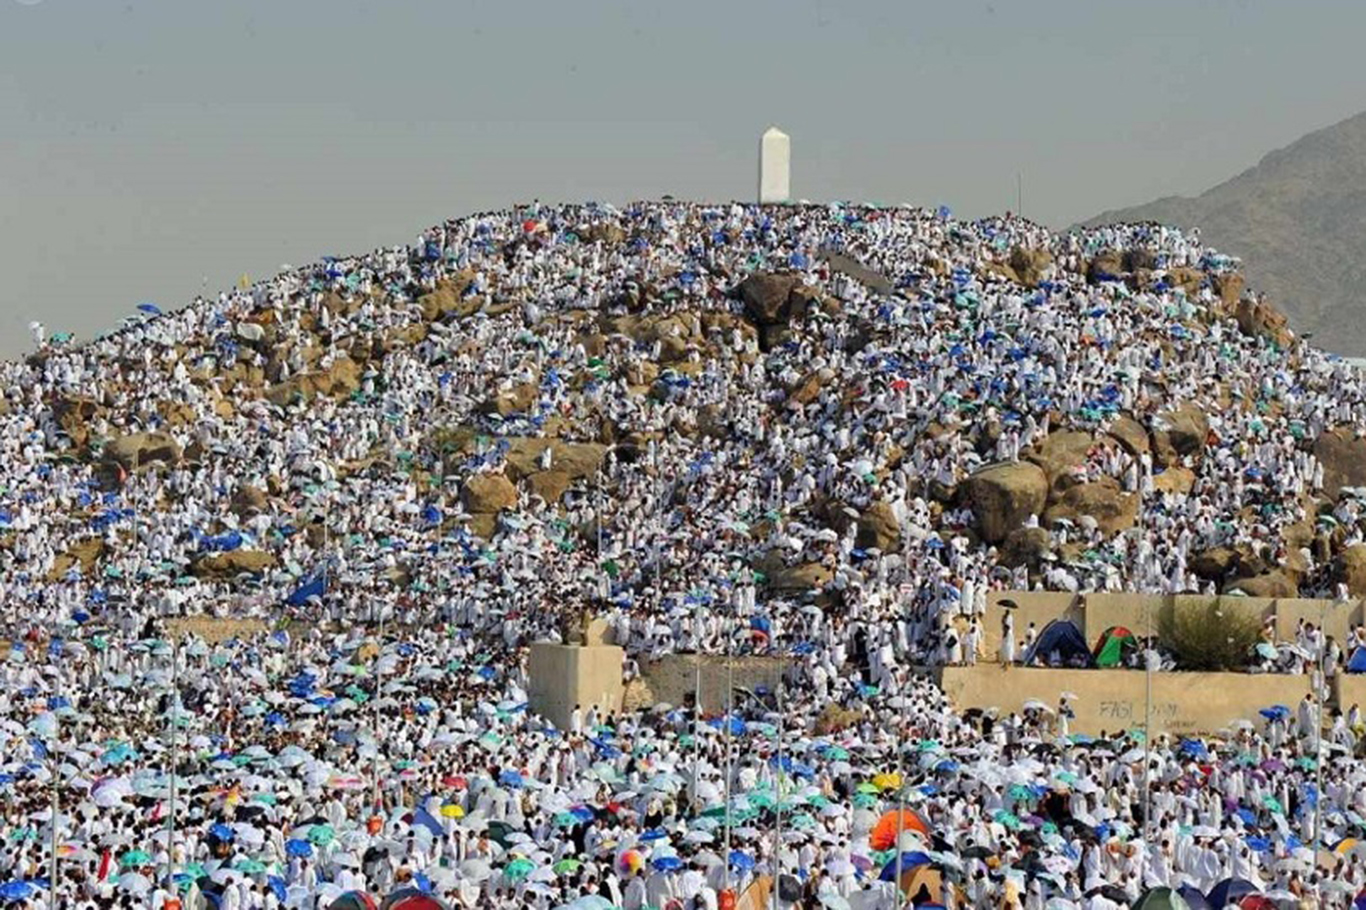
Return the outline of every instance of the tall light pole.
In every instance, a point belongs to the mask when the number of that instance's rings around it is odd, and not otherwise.
[[[173,635],[171,657],[171,690],[169,704],[170,725],[169,744],[170,765],[169,794],[167,821],[168,877],[173,888],[176,871],[175,852],[177,784],[178,749],[177,708],[179,701],[178,674],[178,638]]]

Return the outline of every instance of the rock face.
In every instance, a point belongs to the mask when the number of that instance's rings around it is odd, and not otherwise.
[[[1231,582],[1225,586],[1225,593],[1240,591],[1247,596],[1269,598],[1288,598],[1297,596],[1297,587],[1294,581],[1281,571],[1272,571],[1249,578],[1244,578]]]
[[[1017,277],[1020,284],[1030,288],[1035,288],[1043,280],[1045,272],[1053,262],[1053,258],[1050,252],[1044,249],[1028,249],[1021,247],[1016,247],[1011,253],[1009,264]]]
[[[168,432],[144,432],[132,434],[109,441],[104,447],[104,458],[118,464],[130,473],[153,463],[173,465],[179,462],[183,454],[180,445]]]
[[[1181,495],[1189,494],[1195,483],[1195,473],[1188,468],[1173,466],[1155,474],[1153,478],[1153,487],[1155,491],[1162,493],[1171,493]]]
[[[1208,437],[1209,425],[1207,415],[1197,407],[1188,405],[1159,415],[1164,428],[1154,432],[1152,439],[1155,465],[1164,467],[1177,464],[1182,457],[1189,456],[1198,457],[1202,454]]]
[[[64,553],[57,556],[52,567],[47,576],[49,582],[59,581],[74,567],[79,567],[83,576],[89,577],[107,551],[103,538],[93,537],[81,541],[73,545]]]
[[[901,533],[900,525],[888,503],[879,501],[871,504],[858,520],[856,543],[861,549],[876,548],[885,553],[890,552],[900,545]]]
[[[758,329],[761,349],[768,350],[786,339],[786,329],[791,323],[801,320],[819,301],[819,294],[803,286],[799,277],[791,274],[754,273],[740,283],[736,290],[744,305],[744,317]]]
[[[244,518],[268,510],[269,502],[266,492],[250,485],[243,484],[235,490],[232,500],[232,507],[235,513]]]
[[[570,476],[565,471],[549,470],[530,475],[525,480],[528,489],[531,494],[539,496],[549,504],[553,505],[560,502],[571,482]]]
[[[550,467],[543,470],[552,470],[564,473],[572,481],[596,474],[607,452],[607,446],[597,443],[570,443],[560,439],[519,437],[509,439],[510,446],[506,454],[507,472],[510,479],[516,482],[542,471],[542,456],[546,449],[550,450]]]
[[[1269,304],[1243,297],[1237,304],[1235,314],[1240,330],[1246,335],[1267,339],[1282,348],[1288,348],[1293,342],[1294,336],[1289,327],[1287,317]]]
[[[1354,597],[1366,597],[1366,545],[1356,544],[1351,546],[1344,548],[1338,558],[1336,567],[1338,580],[1346,584],[1350,595]]]
[[[1234,549],[1227,547],[1215,547],[1198,553],[1193,556],[1189,564],[1191,571],[1201,578],[1216,582],[1222,582],[1239,563],[1239,555]]]
[[[462,489],[462,503],[466,511],[473,513],[495,513],[515,507],[517,503],[517,491],[512,482],[505,476],[498,474],[476,474],[467,480]]]
[[[1366,439],[1357,439],[1350,429],[1340,428],[1321,433],[1315,444],[1314,455],[1324,468],[1324,492],[1336,501],[1343,486],[1355,487],[1366,486]]]
[[[773,590],[795,593],[805,592],[820,589],[833,579],[833,572],[827,567],[818,563],[810,563],[792,567],[784,567],[774,570],[768,574],[768,584]]]
[[[277,566],[277,559],[272,553],[256,550],[239,549],[226,552],[207,555],[194,562],[190,570],[195,576],[212,580],[220,580],[233,578],[243,573],[259,574]]]
[[[359,390],[361,379],[361,367],[350,356],[336,357],[329,367],[301,374],[269,387],[265,395],[271,403],[280,406],[286,406],[299,399],[310,401],[319,396],[341,397]]]
[[[1000,550],[1000,562],[1010,568],[1025,566],[1036,572],[1042,564],[1046,555],[1051,549],[1051,540],[1048,531],[1040,527],[1034,528],[1017,528],[1008,534]]]
[[[1013,530],[1021,526],[1030,515],[1042,513],[1047,498],[1048,484],[1044,471],[1036,465],[1025,462],[988,466],[969,477],[966,482],[968,499],[983,540],[989,543],[1000,543]]]
[[[479,409],[486,414],[495,414],[504,417],[528,411],[538,401],[539,387],[535,382],[526,382],[515,385],[509,390],[497,393],[482,403]]]
[[[1072,473],[1073,468],[1084,464],[1095,440],[1089,433],[1078,431],[1063,431],[1050,434],[1024,455],[1025,459],[1039,466],[1047,478],[1050,491],[1058,493],[1075,484],[1076,480]]]
[[[1109,435],[1118,441],[1131,455],[1136,457],[1149,450],[1149,441],[1148,434],[1144,427],[1130,416],[1121,415],[1110,423],[1108,430]]]
[[[1108,537],[1134,526],[1137,514],[1138,499],[1136,495],[1123,492],[1118,482],[1112,478],[1106,477],[1097,481],[1070,487],[1047,509],[1044,519],[1048,525],[1059,519],[1065,519],[1077,524],[1083,524],[1085,519],[1095,520],[1097,527]]]

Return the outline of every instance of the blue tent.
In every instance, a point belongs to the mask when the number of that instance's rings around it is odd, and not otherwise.
[[[1347,664],[1347,672],[1352,673],[1366,673],[1366,647],[1357,647],[1353,653]]]
[[[1024,656],[1024,663],[1032,664],[1037,656],[1045,665],[1049,665],[1055,652],[1063,666],[1083,666],[1087,668],[1096,668],[1095,659],[1079,628],[1069,620],[1057,619],[1048,623],[1040,633],[1034,644]]]

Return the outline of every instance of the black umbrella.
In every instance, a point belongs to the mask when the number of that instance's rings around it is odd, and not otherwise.
[[[779,876],[778,893],[781,900],[794,904],[802,899],[802,885],[795,875],[783,874]]]

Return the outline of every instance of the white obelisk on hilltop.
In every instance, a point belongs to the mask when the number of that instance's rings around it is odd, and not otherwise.
[[[759,165],[759,204],[786,203],[790,198],[790,137],[776,127],[769,127],[761,137]]]

